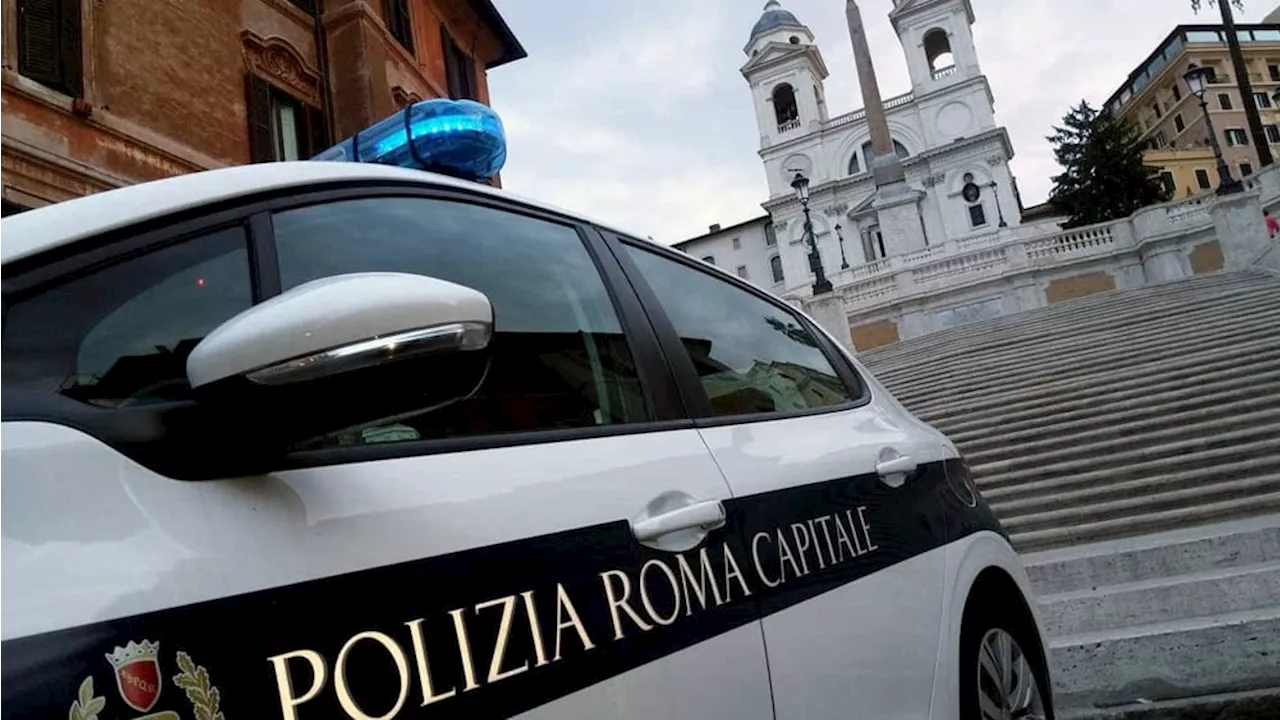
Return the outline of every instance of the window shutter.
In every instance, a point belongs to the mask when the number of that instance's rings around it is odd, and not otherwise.
[[[62,6],[59,31],[60,49],[60,58],[62,66],[62,88],[75,97],[83,97],[82,70],[81,23],[81,0],[60,0]]]
[[[408,0],[393,0],[399,23],[401,30],[401,41],[403,46],[412,54],[414,53],[414,48],[412,28]]]
[[[467,99],[477,99],[475,66],[473,60],[469,55],[460,52],[460,71],[462,76],[461,88],[463,92],[463,97]]]
[[[19,73],[56,89],[60,84],[58,40],[59,30],[57,11],[60,0],[18,0],[18,11]]]
[[[303,105],[303,112],[306,129],[306,139],[307,145],[305,153],[308,159],[328,148],[332,143],[325,128],[323,109],[312,107],[308,105]]]
[[[271,106],[271,86],[264,80],[250,73],[246,78],[247,113],[251,158],[251,162],[268,162],[276,160],[276,151],[273,140]]]

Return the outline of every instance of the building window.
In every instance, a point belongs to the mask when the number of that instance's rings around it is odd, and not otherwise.
[[[1156,119],[1160,119],[1162,116],[1162,112],[1159,101],[1153,103],[1152,109]]]
[[[1240,168],[1241,178],[1246,177],[1253,174],[1253,168],[1250,162],[1240,162]]]
[[[976,228],[985,226],[987,223],[984,206],[981,204],[970,205],[968,209],[970,217],[971,227]]]
[[[250,74],[247,78],[248,111],[251,161],[257,162],[305,160],[328,147],[322,112],[303,103],[272,86],[266,80]]]
[[[777,245],[776,229],[772,223],[767,223],[764,227],[765,241],[766,247],[772,247]]]
[[[1264,126],[1264,129],[1268,142],[1274,144],[1280,144],[1280,128],[1275,124],[1269,124]]]
[[[955,64],[954,54],[952,50],[947,32],[940,28],[936,28],[925,34],[923,42],[927,63],[934,79],[945,77],[943,71],[953,68]]]
[[[862,237],[863,243],[864,256],[867,263],[874,262],[887,256],[884,245],[883,236],[878,225],[873,225],[864,232]]]
[[[870,171],[876,154],[873,142],[867,141],[861,147],[862,153],[866,161],[867,170]],[[893,139],[893,145],[895,153],[899,159],[905,159],[910,156],[907,148],[897,140]]]
[[[1176,186],[1174,177],[1172,173],[1168,171],[1162,171],[1159,176],[1161,184],[1169,195],[1171,197],[1176,193]]]
[[[8,217],[31,209],[18,203],[6,199],[2,201],[2,212],[1,217]]]
[[[1266,92],[1259,92],[1254,94],[1256,107],[1261,108],[1271,108],[1272,105],[1270,97]]]
[[[736,273],[740,278],[745,279],[749,279],[748,269],[746,265],[741,265],[736,267]]]
[[[1181,114],[1177,114],[1174,118],[1174,122],[1176,130],[1180,133],[1185,130],[1185,124]]]
[[[475,64],[471,56],[464,52],[449,33],[446,27],[442,24],[440,29],[444,54],[446,74],[449,95],[453,99],[478,99]]]
[[[1175,103],[1181,100],[1182,96],[1181,92],[1180,87],[1175,79],[1174,85],[1172,87],[1172,92]]]
[[[775,87],[772,94],[775,116],[777,122],[778,132],[782,133],[799,127],[798,108],[793,88],[788,84],[784,83]]]
[[[80,0],[17,0],[17,16],[18,69],[20,74],[65,94],[79,98],[83,93]]]
[[[734,237],[732,240],[732,248],[735,250],[741,250],[741,241],[739,237]]]
[[[1242,129],[1238,128],[1227,128],[1225,133],[1228,146],[1239,146],[1248,144],[1248,140],[1246,132]]]
[[[1271,80],[1275,82],[1280,82],[1280,66],[1269,64],[1268,68]]]
[[[409,8],[409,0],[384,0],[384,14],[385,22],[390,33],[398,43],[412,54],[414,49],[412,26]]]
[[[782,262],[780,256],[776,255],[772,255],[769,260],[772,278],[774,284],[780,284],[784,282],[784,275]]]
[[[714,256],[709,255],[702,258],[703,261],[711,265],[715,265],[715,260]]]
[[[1200,189],[1210,189],[1212,186],[1208,172],[1204,169],[1197,169],[1195,172],[1197,183]]]
[[[1152,137],[1149,144],[1152,149],[1158,150],[1164,148],[1168,143],[1163,131],[1158,131]]]
[[[1232,103],[1229,94],[1225,93],[1220,93],[1218,96],[1219,105],[1222,110],[1232,110]]]

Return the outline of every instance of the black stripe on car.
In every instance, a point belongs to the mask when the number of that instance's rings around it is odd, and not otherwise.
[[[692,550],[672,554],[638,544],[625,520],[5,641],[0,647],[2,701],[7,718],[117,717],[133,711],[158,718],[213,717],[220,711],[226,718],[459,717],[509,717],[852,582],[978,530],[999,530],[993,515],[971,489],[960,460],[925,464],[903,487],[891,490],[870,474],[726,500],[727,522]]]

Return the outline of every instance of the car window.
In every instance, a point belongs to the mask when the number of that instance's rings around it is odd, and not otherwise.
[[[842,404],[851,401],[851,395],[812,334],[794,314],[728,282],[658,254],[626,244],[627,250],[661,303],[690,356],[716,415],[735,415],[805,410]]]
[[[472,395],[449,405],[319,440],[320,446],[361,444],[464,436],[487,433],[593,427],[648,419],[633,358],[604,282],[577,231],[572,227],[479,205],[416,197],[384,197],[340,201],[281,212],[273,220],[283,289],[333,274],[386,271],[422,274],[467,286],[486,294],[494,308],[495,333],[489,349],[490,365],[484,380]]]
[[[13,302],[6,314],[3,338],[4,387],[17,389],[46,390],[103,408],[185,399],[191,395],[186,376],[186,359],[192,349],[209,331],[252,305],[251,280],[245,232],[238,226],[198,237],[116,263]]]

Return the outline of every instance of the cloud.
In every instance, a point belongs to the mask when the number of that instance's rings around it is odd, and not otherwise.
[[[730,224],[759,215],[767,193],[751,94],[738,69],[746,59],[742,50],[764,0],[608,0],[497,0],[497,5],[531,56],[489,74],[492,101],[508,128],[510,151],[503,184],[515,192],[590,215],[667,243],[702,233],[712,223]],[[1009,129],[1016,155],[1012,164],[1026,205],[1043,201],[1058,170],[1045,137],[1071,106],[1086,98],[1097,107],[1178,23],[1213,22],[1217,12],[1210,8],[1197,17],[1184,0],[973,0],[978,57],[995,95],[997,121]],[[824,86],[833,117],[861,106],[841,0],[784,0],[784,6],[812,28],[831,73]],[[903,50],[888,21],[891,0],[861,0],[882,93],[889,96],[910,90]],[[1257,22],[1271,8],[1267,2],[1248,0],[1241,22]]]

